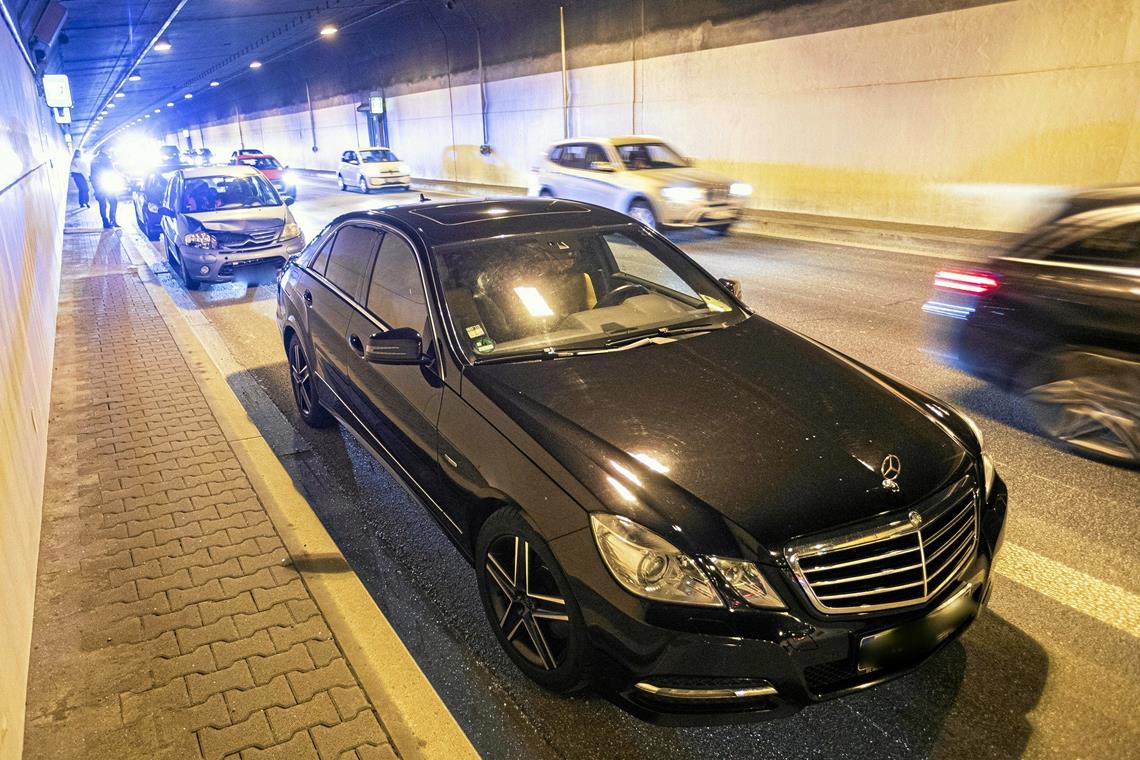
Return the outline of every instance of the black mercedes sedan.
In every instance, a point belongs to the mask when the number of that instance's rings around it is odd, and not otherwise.
[[[1140,186],[1119,186],[1086,191],[1073,196],[1056,215],[1018,240],[1006,254],[973,268],[946,269],[935,273],[935,294],[922,308],[932,319],[934,349],[957,367],[1025,396],[1042,432],[1074,451],[1120,464],[1140,465]]]
[[[333,221],[280,274],[277,314],[299,414],[311,426],[341,423],[418,498],[475,568],[482,602],[496,637],[515,664],[536,683],[560,693],[592,687],[642,719],[668,724],[709,724],[769,719],[876,684],[911,670],[966,629],[986,602],[1006,511],[1006,491],[972,422],[948,405],[749,310],[733,282],[714,279],[664,237],[620,213],[578,202],[550,199],[510,199],[425,204],[346,214]]]

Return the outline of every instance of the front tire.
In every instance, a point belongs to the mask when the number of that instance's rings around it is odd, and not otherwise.
[[[657,220],[652,208],[645,200],[637,200],[630,204],[628,211],[628,215],[651,229],[657,230]]]
[[[166,245],[168,262],[182,281],[185,288],[191,291],[200,289],[200,283],[191,276],[187,269],[183,257],[179,251],[176,255],[168,239]]]
[[[370,194],[370,189],[366,178],[362,176],[358,182],[358,188],[362,194]]]
[[[524,674],[544,688],[559,693],[571,693],[589,686],[591,651],[583,616],[572,594],[569,583],[545,542],[515,507],[504,507],[488,518],[480,531],[475,554],[479,593],[489,621],[503,650]]]
[[[721,236],[726,236],[732,226],[730,222],[725,224],[710,225],[701,227],[702,230],[711,235],[720,237]]]
[[[316,380],[313,375],[304,349],[297,335],[292,335],[287,346],[287,358],[290,374],[290,382],[298,411],[303,421],[309,426],[315,428],[327,428],[335,423],[335,418],[320,404]]]
[[[1132,359],[1085,351],[1070,351],[1040,362],[1027,373],[1032,379],[1024,393],[1032,408],[1039,427],[1046,435],[1076,452],[1120,464],[1140,466],[1140,370]]]

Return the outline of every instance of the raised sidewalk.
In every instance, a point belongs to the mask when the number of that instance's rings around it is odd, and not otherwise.
[[[272,465],[250,472],[258,452],[226,430],[225,407],[203,383],[205,353],[187,349],[184,326],[171,325],[124,248],[121,233],[74,227],[65,236],[49,437],[49,450],[24,745],[27,758],[322,758],[471,757],[473,750],[398,640],[358,637],[355,627],[390,630],[343,559],[313,517],[281,518],[291,497]]]

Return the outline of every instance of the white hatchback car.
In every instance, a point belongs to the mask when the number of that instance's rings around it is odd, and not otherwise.
[[[555,143],[544,155],[540,166],[534,168],[528,194],[571,199],[597,204],[629,215],[650,227],[701,227],[722,235],[741,217],[744,200],[753,192],[750,184],[733,181],[714,172],[698,168],[659,138],[646,136],[628,136],[607,138],[576,138]]]
[[[373,189],[397,186],[405,190],[410,189],[410,173],[407,166],[390,150],[384,147],[368,147],[344,151],[337,171],[338,186],[342,191],[353,187],[364,193],[368,193]]]

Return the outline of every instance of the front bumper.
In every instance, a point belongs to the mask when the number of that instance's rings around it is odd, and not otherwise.
[[[183,246],[179,246],[179,253],[183,258],[190,276],[199,281],[216,283],[229,282],[241,278],[252,270],[269,268],[280,269],[290,257],[299,253],[304,247],[304,235],[277,244],[246,251],[227,249],[196,249]]]
[[[391,186],[405,186],[410,185],[410,176],[406,174],[400,175],[391,175],[385,174],[385,175],[366,177],[369,187],[376,188]]]
[[[729,195],[727,199],[715,201],[675,202],[659,197],[655,204],[658,210],[658,223],[670,227],[690,227],[717,226],[735,223],[743,216],[743,199]]]
[[[960,636],[985,606],[990,590],[992,564],[1003,538],[1007,494],[1000,476],[980,513],[978,553],[945,590],[923,607],[887,612],[824,616],[810,608],[786,568],[768,575],[789,608],[781,611],[694,608],[646,602],[621,591],[601,563],[589,529],[573,533],[550,544],[564,567],[573,567],[572,583],[598,657],[596,672],[601,690],[620,707],[646,721],[666,725],[706,725],[753,722],[787,716],[809,705],[860,691],[908,673]],[[861,668],[860,641],[883,632],[907,645],[886,664]]]

